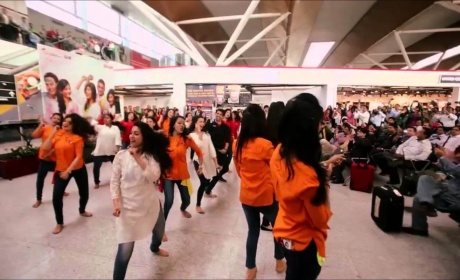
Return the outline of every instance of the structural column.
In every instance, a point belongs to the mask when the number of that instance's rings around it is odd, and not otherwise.
[[[174,107],[178,109],[180,115],[184,115],[185,112],[184,112],[186,104],[186,84],[184,83],[177,82],[173,84],[173,92],[170,98],[168,107],[172,108]]]

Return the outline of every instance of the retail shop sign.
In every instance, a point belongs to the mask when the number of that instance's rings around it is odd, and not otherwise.
[[[440,83],[459,83],[460,85],[460,75],[444,75],[440,76]]]
[[[216,97],[216,86],[214,85],[187,85],[186,90],[186,95],[187,99],[194,100],[198,100],[215,99]]]

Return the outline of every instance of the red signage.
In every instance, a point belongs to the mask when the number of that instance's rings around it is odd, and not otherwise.
[[[149,68],[151,67],[151,59],[135,51],[131,50],[130,61],[130,65],[132,66],[136,69],[140,69]]]

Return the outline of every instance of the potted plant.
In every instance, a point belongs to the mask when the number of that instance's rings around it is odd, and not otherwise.
[[[15,178],[31,174],[36,173],[38,169],[38,156],[39,148],[31,147],[17,147],[19,148],[9,150],[11,152],[1,155],[0,156],[0,177],[11,180]]]

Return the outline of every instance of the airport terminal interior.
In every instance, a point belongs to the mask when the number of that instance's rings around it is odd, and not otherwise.
[[[0,213],[0,279],[449,279],[460,279],[460,35],[460,0],[340,1],[252,0],[243,1],[203,0],[169,1],[27,1],[0,1]]]

